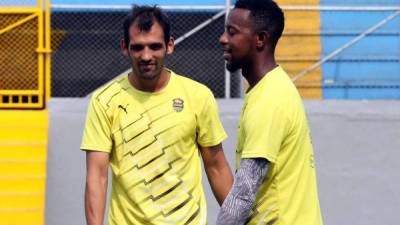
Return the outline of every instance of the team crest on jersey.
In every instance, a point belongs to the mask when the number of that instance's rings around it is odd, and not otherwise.
[[[179,98],[175,98],[174,100],[173,98],[173,103],[172,105],[173,109],[177,112],[181,112],[183,110],[184,106],[184,102],[183,100]]]

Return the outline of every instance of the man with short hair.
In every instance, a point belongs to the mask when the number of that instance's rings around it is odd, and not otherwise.
[[[229,15],[226,26],[226,30],[220,38],[220,42],[224,49],[224,57],[227,63],[227,69],[231,71],[242,69],[242,74],[249,84],[239,121],[238,142],[236,152],[236,171],[233,187],[224,202],[218,217],[217,224],[224,225],[260,224],[267,225],[323,225],[317,191],[316,175],[313,152],[309,127],[301,98],[295,86],[285,71],[275,61],[275,48],[284,28],[284,16],[282,11],[276,3],[271,0],[238,0]]]
[[[226,135],[218,116],[217,104],[211,91],[205,86],[175,73],[164,66],[164,58],[174,51],[174,41],[170,34],[170,26],[168,18],[158,7],[142,6],[134,6],[124,23],[124,39],[120,41],[123,52],[130,60],[132,68],[131,72],[98,89],[93,95],[88,110],[81,148],[86,151],[87,161],[87,171],[85,201],[85,210],[88,225],[103,225],[107,185],[107,172],[110,165],[112,170],[112,187],[108,220],[110,225],[124,225],[141,224],[145,225],[180,224],[207,224],[207,207],[201,181],[201,155],[211,187],[217,200],[221,204],[228,193],[233,181],[232,175],[224,155],[221,144]]]

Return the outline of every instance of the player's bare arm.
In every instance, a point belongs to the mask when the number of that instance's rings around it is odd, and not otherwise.
[[[224,201],[224,200],[228,194],[233,182],[233,176],[230,168],[228,163],[226,159],[222,148],[222,144],[217,144],[219,145],[208,147],[200,147],[200,151],[203,159],[205,169],[211,188],[220,206]]]
[[[87,225],[103,225],[107,189],[108,177],[109,157],[109,153],[100,152],[96,151],[86,151],[86,156],[87,174],[86,178],[85,199],[85,213],[86,217]]]

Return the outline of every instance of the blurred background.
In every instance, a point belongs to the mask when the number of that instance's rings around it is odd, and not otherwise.
[[[235,4],[234,0],[173,1],[91,0],[0,0],[0,225],[74,225],[84,224],[83,198],[85,169],[85,156],[79,149],[88,100],[91,93],[97,88],[129,70],[129,62],[121,53],[118,42],[122,37],[122,22],[132,4],[159,4],[170,17],[176,46],[175,51],[167,60],[167,66],[177,72],[207,85],[218,99],[222,122],[229,136],[224,146],[229,162],[233,167],[236,138],[236,128],[246,84],[240,74],[227,72],[218,39],[223,32],[227,11]],[[400,183],[399,166],[396,162],[400,155],[400,1],[395,0],[277,0],[285,14],[285,29],[277,49],[277,61],[291,76],[304,100],[312,131],[316,158],[321,206],[325,224],[338,225],[400,224]],[[213,224],[219,208],[204,178],[208,203],[209,224]]]

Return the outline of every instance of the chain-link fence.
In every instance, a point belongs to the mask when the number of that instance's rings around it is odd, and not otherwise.
[[[277,62],[296,80],[295,84],[304,98],[353,98],[331,93],[343,90],[348,91],[354,87],[358,93],[355,98],[371,98],[375,96],[382,98],[396,98],[397,95],[375,95],[382,90],[390,89],[399,91],[398,85],[399,51],[397,47],[400,39],[398,28],[400,16],[392,13],[400,10],[398,6],[389,7],[371,6],[297,6],[283,6],[285,13],[285,30],[276,51]],[[52,95],[58,97],[74,97],[87,95],[97,88],[130,68],[129,62],[122,54],[118,43],[122,36],[122,22],[128,12],[129,6],[118,9],[108,9],[100,8],[80,9],[74,8],[54,9],[52,15],[53,54],[52,85]],[[243,92],[243,82],[240,75],[234,74],[226,77],[224,62],[218,40],[224,29],[224,8],[212,10],[186,9],[165,9],[172,21],[172,34],[176,40],[176,50],[166,61],[167,66],[177,72],[207,85],[214,93],[216,97],[240,97]],[[391,21],[377,31],[370,31],[371,27],[386,20],[392,14],[394,15]],[[388,72],[378,75],[381,68],[385,68]],[[349,46],[352,38],[360,39]],[[373,88],[379,89],[374,93]]]
[[[16,27],[15,28],[0,35],[0,45],[2,50],[0,52],[0,62],[6,66],[0,66],[0,80],[0,90],[34,90],[38,88],[37,71],[37,56],[36,51],[38,39],[37,34],[37,18],[34,18]],[[6,15],[0,15],[0,24],[5,27],[16,23],[30,15],[28,14],[8,14]]]
[[[128,10],[108,11],[66,11],[54,10],[52,14],[53,49],[52,84],[52,95],[57,97],[72,96],[86,96],[101,85],[130,68],[129,60],[123,56],[118,42],[123,36],[122,24]],[[218,15],[219,11],[209,11],[177,10],[175,11],[166,11],[171,20],[173,37],[177,40],[175,51],[167,60],[166,65],[177,73],[184,75],[207,85],[214,93],[216,97],[225,97],[225,69],[220,46],[217,39],[224,29],[224,14]],[[240,77],[233,77],[231,81],[231,97],[239,96]],[[206,26],[182,40],[178,41],[180,37],[198,28],[203,22]]]

